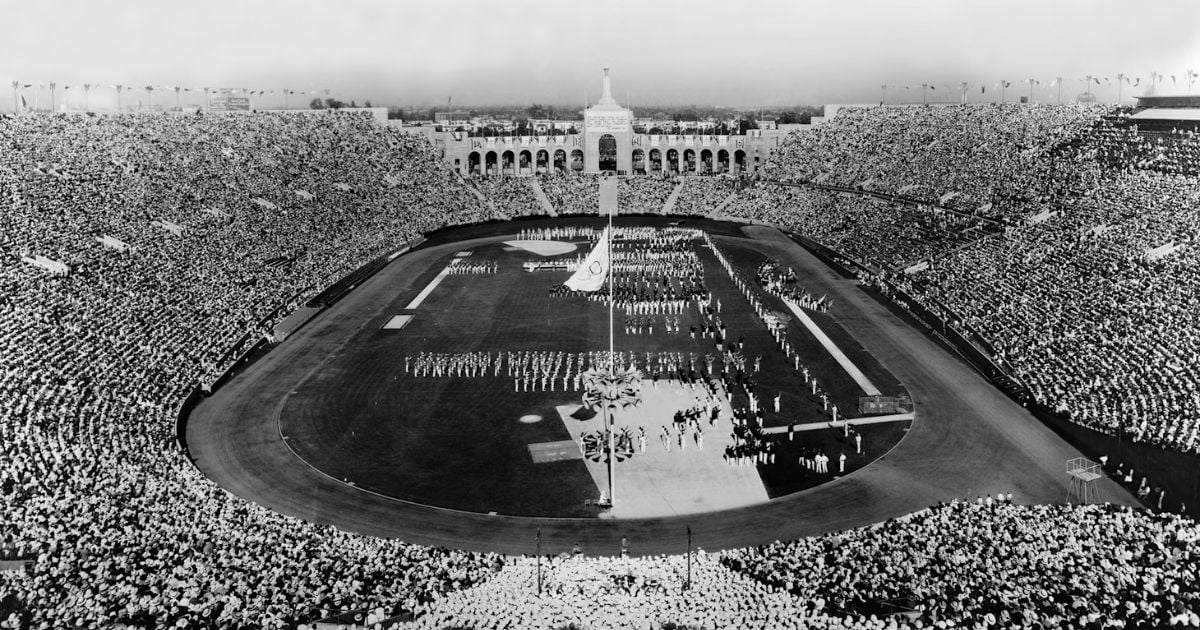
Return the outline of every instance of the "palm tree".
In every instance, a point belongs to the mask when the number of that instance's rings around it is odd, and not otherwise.
[[[57,83],[52,81],[48,83],[51,97],[51,112],[53,113],[55,109],[55,94]]]
[[[615,498],[614,465],[614,432],[612,428],[614,409],[639,405],[641,401],[642,372],[634,368],[623,369],[614,367],[604,368],[593,367],[582,375],[584,387],[583,402],[589,409],[603,413],[608,440],[607,451],[608,493],[608,505],[612,504]]]
[[[14,114],[18,113],[18,91],[20,87],[20,81],[15,80],[10,83],[13,91]]]
[[[83,86],[85,93],[85,112],[90,111],[90,101],[89,99],[90,95],[90,91],[92,84],[86,82]]]
[[[113,87],[115,87],[117,94],[117,112],[120,113],[121,109],[121,93],[126,88],[121,84],[117,84]]]
[[[147,108],[152,110],[153,105],[152,104],[152,93],[154,90],[154,86],[148,85],[144,87],[147,94]]]

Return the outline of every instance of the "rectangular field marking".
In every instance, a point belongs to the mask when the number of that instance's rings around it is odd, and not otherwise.
[[[425,300],[448,274],[448,269],[443,269],[406,307],[405,310],[415,310]]]
[[[563,441],[529,444],[528,448],[534,463],[544,463],[582,458],[579,443],[571,440]]]
[[[847,373],[867,395],[881,395],[881,393],[853,363],[801,308],[791,301],[784,300],[788,307]]]
[[[384,324],[383,329],[401,329],[409,323],[413,317],[413,315],[394,315],[388,322]]]

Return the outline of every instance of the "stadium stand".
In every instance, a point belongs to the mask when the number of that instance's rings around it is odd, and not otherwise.
[[[271,330],[278,319],[372,260],[433,229],[542,212],[518,184],[480,182],[488,205],[442,163],[428,141],[374,125],[366,115],[323,113],[0,117],[0,253],[0,459],[0,554],[28,570],[0,571],[0,628],[122,627],[284,628],[361,609],[415,627],[525,627],[531,624],[592,627],[1129,627],[1200,626],[1197,523],[1183,516],[1103,506],[1015,506],[992,500],[945,505],[873,528],[692,558],[690,589],[682,590],[685,556],[616,559],[569,557],[547,561],[546,595],[536,596],[533,559],[457,552],[359,536],[285,517],[231,495],[195,471],[175,443],[179,405]],[[1038,397],[1079,422],[1174,449],[1197,450],[1197,227],[1195,138],[1180,133],[1159,156],[1157,138],[1118,124],[1110,107],[988,106],[848,110],[815,130],[792,136],[773,159],[767,178],[805,186],[782,186],[763,180],[742,192],[724,211],[796,231],[861,262],[864,281],[893,283],[979,337]],[[549,174],[539,180],[554,207],[565,214],[594,214],[599,190],[594,177]],[[707,215],[733,192],[720,178],[687,178],[674,212]],[[661,206],[672,187],[658,183],[623,183],[645,207]]]
[[[1191,131],[1138,131],[1126,112],[1100,105],[991,105],[964,107],[893,107],[844,110],[825,125],[790,137],[770,163],[767,179],[808,182],[808,187],[783,187],[760,182],[727,207],[728,213],[778,225],[815,240],[861,266],[864,279],[886,289],[898,288],[959,330],[1028,389],[1033,399],[1081,424],[1138,441],[1190,453],[1200,452],[1196,352],[1200,339],[1192,322],[1200,280],[1193,244],[1200,229],[1195,165],[1200,145]],[[1003,230],[983,217],[1000,218]],[[872,191],[893,195],[885,201]]]
[[[559,215],[595,215],[599,206],[599,177],[595,175],[554,173],[539,175],[539,182],[551,204]]]
[[[1032,202],[1062,194],[1062,190],[1075,184],[1074,173],[1059,160],[1047,159],[1049,152],[1089,127],[1113,108],[1101,105],[1053,105],[991,104],[972,106],[846,108],[811,133],[793,133],[770,160],[762,178],[775,181],[804,181],[844,187],[861,187],[910,197],[929,204],[950,196],[940,205],[1002,217],[1022,216]]]
[[[631,214],[661,214],[667,201],[677,184],[677,180],[657,177],[624,177],[619,180],[618,196],[619,200],[619,212]]]
[[[493,202],[503,215],[509,217],[532,216],[546,215],[546,211],[542,206],[536,195],[531,183],[531,179],[522,177],[477,177],[472,180],[489,200]]]
[[[265,315],[299,305],[306,288],[327,286],[362,263],[428,229],[491,218],[478,199],[463,188],[424,140],[387,130],[358,115],[205,115],[191,116],[29,116],[0,118],[0,185],[6,207],[0,231],[0,339],[4,359],[0,395],[2,539],[14,557],[34,559],[32,572],[0,572],[0,627],[105,627],[122,623],[140,627],[290,627],[313,607],[383,605],[421,601],[485,577],[500,559],[355,536],[285,517],[227,494],[196,471],[174,445],[173,415],[192,387],[224,369],[222,363],[271,329]],[[21,260],[38,254],[69,266],[67,275],[55,275]],[[130,246],[125,252],[96,242],[104,235]],[[153,221],[172,224],[178,231],[155,227]]]
[[[396,628],[466,627],[484,629],[515,627],[642,628],[759,628],[824,629],[847,628],[1100,628],[1118,619],[1126,627],[1153,628],[1199,624],[1196,555],[1200,531],[1190,518],[1110,506],[1014,506],[1008,496],[942,504],[874,527],[714,554],[697,551],[689,564],[684,556],[593,558],[568,554],[542,560],[540,595],[535,559],[515,558],[486,583],[420,606],[418,619],[389,626]]]

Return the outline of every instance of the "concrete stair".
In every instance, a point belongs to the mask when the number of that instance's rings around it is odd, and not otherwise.
[[[671,214],[675,206],[683,187],[683,181],[680,181],[666,200],[660,212],[665,215]]]
[[[548,216],[554,217],[558,216],[558,214],[540,185],[540,182],[537,177],[529,177],[530,186],[531,186],[536,197]]]

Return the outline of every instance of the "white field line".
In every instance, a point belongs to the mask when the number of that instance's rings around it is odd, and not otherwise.
[[[808,329],[866,394],[872,396],[881,395],[881,393],[853,363],[836,345],[811,319],[803,310],[791,301],[784,300],[789,309]]]
[[[841,428],[847,423],[851,426],[855,426],[902,421],[911,421],[916,416],[910,413],[881,416],[856,418],[845,420],[798,424],[794,426],[795,432]],[[763,432],[767,434],[782,434],[788,431],[788,426],[764,427]]]
[[[417,308],[433,291],[448,274],[448,268],[441,271],[406,307],[406,310],[412,310]]]

